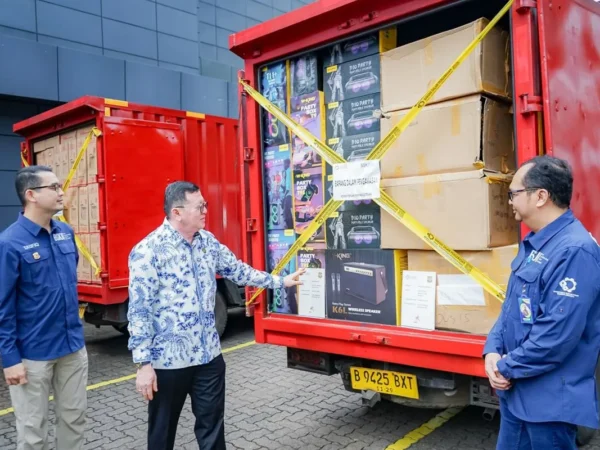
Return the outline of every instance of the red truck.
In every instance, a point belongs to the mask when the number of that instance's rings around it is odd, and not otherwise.
[[[21,152],[28,164],[43,163],[52,167],[63,182],[92,127],[96,127],[101,134],[91,140],[66,193],[65,215],[77,235],[90,251],[101,272],[97,274],[81,254],[78,270],[78,290],[80,297],[80,314],[86,322],[96,325],[109,325],[127,334],[128,276],[128,255],[132,247],[164,220],[163,204],[165,185],[176,180],[187,180],[198,184],[212,207],[206,226],[241,259],[245,255],[242,238],[245,224],[242,214],[243,187],[241,154],[238,150],[238,120],[184,111],[141,105],[125,101],[85,96],[16,124],[13,131],[25,137]],[[244,307],[244,290],[227,280],[219,278],[216,299],[216,319],[218,332],[222,335],[227,325],[228,310]]]
[[[572,208],[593,236],[600,236],[600,205],[589,200],[600,188],[597,163],[600,152],[600,45],[600,3],[596,0],[515,0],[509,12],[498,25],[508,32],[511,56],[506,62],[511,72],[516,162],[522,162],[543,152],[568,160],[573,168],[575,180]],[[384,399],[407,405],[430,407],[477,405],[485,408],[484,417],[492,417],[499,404],[486,379],[482,357],[485,335],[440,331],[422,331],[399,327],[268,312],[266,294],[262,294],[254,312],[256,342],[287,347],[289,367],[327,374],[340,373],[346,389],[357,392],[352,386],[350,366],[381,369],[417,378],[419,400],[367,390],[363,392],[364,401],[369,404]],[[264,67],[342,42],[395,26],[400,40],[413,40],[455,28],[482,17],[492,18],[506,4],[504,0],[459,1],[447,0],[320,0],[297,10],[230,36],[230,50],[244,59],[244,71],[239,75],[258,90]],[[240,89],[242,99],[243,167],[249,181],[243,188],[247,200],[243,210],[244,223],[251,224],[244,237],[249,243],[249,260],[256,267],[267,267],[265,220],[266,196],[263,190],[261,153],[264,111]],[[594,430],[581,429],[577,440],[582,444],[590,440]]]

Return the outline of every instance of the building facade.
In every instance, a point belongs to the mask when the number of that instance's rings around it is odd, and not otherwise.
[[[20,208],[14,189],[14,176],[19,167],[19,144],[22,139],[12,133],[12,125],[16,122],[84,95],[91,95],[237,118],[238,108],[236,75],[243,61],[228,50],[228,35],[306,5],[314,0],[0,0],[0,231],[14,220]]]

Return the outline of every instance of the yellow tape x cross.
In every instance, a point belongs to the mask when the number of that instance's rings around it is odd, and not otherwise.
[[[391,198],[384,190],[380,188],[380,197],[374,201],[426,243],[434,250],[461,271],[470,276],[486,290],[501,302],[505,301],[505,291],[484,273],[475,267],[446,245]],[[482,31],[456,59],[452,64],[392,130],[373,149],[365,159],[370,160],[380,160],[390,148],[393,143],[402,133],[423,109],[441,87],[498,22],[508,11],[512,5],[514,0],[510,0]],[[282,123],[305,143],[315,149],[320,156],[328,163],[332,165],[346,163],[346,160],[275,106],[245,81],[240,79],[240,83],[244,89],[253,99]],[[278,275],[294,255],[341,205],[343,201],[331,199],[313,220],[311,224],[295,242],[273,270],[271,274]],[[251,304],[264,290],[259,288],[245,305]]]

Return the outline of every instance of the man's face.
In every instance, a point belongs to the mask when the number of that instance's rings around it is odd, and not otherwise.
[[[64,194],[62,186],[57,177],[53,172],[37,172],[38,182],[33,188],[27,191],[26,194],[28,204],[32,205],[41,210],[53,214],[63,210],[64,206],[63,200]]]
[[[185,228],[192,229],[196,231],[204,229],[206,224],[207,204],[200,191],[193,193],[186,193],[186,200],[182,208],[178,208],[181,223]]]
[[[523,179],[531,167],[531,165],[525,165],[517,171],[510,185],[509,199],[509,203],[512,207],[515,218],[519,222],[523,221],[527,224],[527,219],[535,215],[541,205],[539,196],[536,193],[537,189],[529,190],[524,190],[526,189],[523,183]]]

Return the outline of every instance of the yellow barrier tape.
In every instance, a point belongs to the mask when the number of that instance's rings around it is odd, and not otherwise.
[[[420,238],[445,259],[464,273],[470,276],[476,281],[489,293],[502,302],[505,297],[505,291],[486,275],[437,238],[425,227],[398,205],[384,190],[380,188],[381,198],[375,200],[378,204]],[[369,154],[366,159],[371,160],[381,159],[393,143],[416,117],[427,103],[467,57],[484,38],[510,8],[514,0],[510,0],[459,56],[450,67],[415,105],[411,109],[408,113]],[[247,93],[260,105],[285,125],[306,144],[312,147],[324,159],[331,165],[346,163],[346,160],[279,109],[246,82],[240,79],[239,82]],[[271,273],[276,276],[291,259],[294,255],[343,202],[331,199],[324,207],[311,224],[282,258]],[[246,303],[247,307],[265,290],[261,288],[254,293]]]
[[[62,187],[64,193],[69,187],[72,179],[75,174],[80,163],[91,141],[93,135],[97,137],[102,134],[98,128],[93,127],[88,134],[78,153],[73,165]],[[102,269],[98,266],[90,252],[75,233],[75,240],[78,249],[81,253],[89,262],[97,277],[100,273]],[[55,215],[56,220],[69,224],[63,214]],[[29,165],[22,151],[21,153],[21,159],[24,167],[28,167]]]
[[[432,86],[425,94],[410,110],[402,119],[372,150],[366,158],[368,160],[377,160],[381,159],[395,141],[421,111],[432,98],[439,89],[464,61],[476,47],[487,35],[497,23],[508,11],[515,0],[509,0],[501,10],[476,37],[455,60],[452,64]]]

